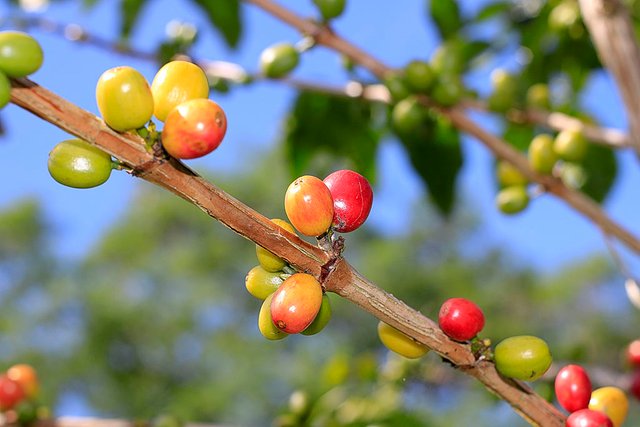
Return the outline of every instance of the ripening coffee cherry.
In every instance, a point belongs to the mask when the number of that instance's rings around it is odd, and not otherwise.
[[[558,159],[558,156],[554,149],[554,140],[552,136],[547,134],[540,134],[534,137],[529,146],[528,151],[528,158],[531,168],[536,171],[543,174],[551,174],[552,171]]]
[[[288,43],[278,43],[267,48],[261,53],[259,61],[260,70],[264,76],[275,79],[284,77],[296,68],[299,62],[300,54],[292,44]]]
[[[588,409],[581,409],[569,415],[566,420],[566,427],[615,427],[607,415],[601,412]]]
[[[49,154],[48,163],[48,170],[53,179],[61,184],[75,188],[91,188],[101,185],[109,179],[113,166],[111,156],[107,153],[83,140],[77,139],[71,139],[60,142],[53,148]]]
[[[323,292],[320,283],[311,275],[304,273],[295,273],[286,279],[273,294],[270,309],[272,320],[277,328],[287,333],[292,334],[303,332],[314,321],[320,310],[323,299]]]
[[[282,270],[287,264],[284,260],[258,245],[256,245],[256,256],[262,268],[269,272],[277,272]],[[293,226],[287,222],[281,219],[274,218],[271,221],[291,233],[295,235],[295,230]]]
[[[354,171],[350,170],[339,170],[330,174],[323,180],[332,195],[334,209],[333,226],[334,230],[344,233],[353,231],[361,226],[366,220],[370,212],[373,201],[373,192],[369,183],[365,177]]]
[[[100,77],[96,86],[96,99],[99,111],[106,124],[113,129],[119,132],[136,129],[144,126],[152,118],[154,107],[154,102],[150,87],[143,75],[133,68],[128,66],[118,66],[105,71]]]
[[[549,88],[547,84],[543,83],[538,83],[529,87],[527,91],[526,98],[526,105],[531,108],[535,108],[547,110],[551,109],[550,95]]]
[[[521,173],[514,165],[509,162],[503,160],[497,161],[496,169],[496,173],[498,182],[500,187],[519,186],[524,186],[528,184],[528,180],[526,176]]]
[[[323,330],[328,323],[331,318],[332,312],[330,303],[329,296],[325,293],[322,298],[322,303],[319,311],[312,323],[306,328],[302,332],[303,335],[311,336],[316,334]]]
[[[554,149],[560,159],[572,162],[579,162],[584,159],[585,156],[588,149],[588,143],[581,131],[573,130],[564,130],[559,132],[554,141]]]
[[[346,2],[345,0],[312,0],[313,2],[319,10],[322,16],[325,21],[336,18],[342,14],[345,8]]]
[[[247,274],[245,278],[245,287],[250,294],[259,299],[263,300],[277,289],[284,280],[280,277],[281,272],[269,272],[259,265],[252,268]]]
[[[480,308],[473,302],[464,298],[450,298],[443,303],[439,311],[438,321],[440,327],[446,335],[454,340],[461,341],[467,341],[472,339],[483,329],[485,322],[484,314]]]
[[[625,357],[628,364],[633,367],[640,367],[640,339],[636,339],[631,342],[625,349]]]
[[[529,205],[529,197],[526,186],[509,186],[504,188],[499,191],[496,197],[496,204],[498,208],[502,213],[510,215],[518,213],[524,210]]]
[[[420,358],[429,352],[429,348],[423,344],[416,341],[407,335],[395,328],[381,321],[378,324],[377,329],[379,338],[383,345],[393,352],[410,359]]]
[[[4,73],[0,71],[0,109],[4,108],[8,104],[10,100],[11,85],[9,79]]]
[[[176,60],[168,63],[161,67],[154,77],[151,86],[155,107],[154,114],[157,119],[164,122],[169,112],[182,103],[191,99],[201,99],[208,98],[209,94],[209,86],[207,77],[202,69],[197,65],[187,61]]]
[[[273,296],[273,293],[266,297],[261,306],[258,317],[258,327],[261,334],[268,340],[280,340],[287,337],[288,334],[277,328],[273,322],[271,314],[271,304]]]
[[[533,381],[541,377],[549,368],[552,362],[552,357],[548,346],[546,342],[538,337],[525,335],[506,338],[497,345],[494,350],[494,359],[496,368],[499,373],[506,377],[513,378],[525,381]]]
[[[623,425],[628,413],[629,404],[627,396],[619,387],[607,386],[593,390],[589,403],[588,408],[592,410],[599,411],[607,415],[613,423],[613,427],[619,427]]]
[[[0,34],[0,70],[9,77],[15,78],[27,76],[37,71],[42,65],[44,56],[40,44],[30,35],[23,32],[15,31],[2,31]]]
[[[294,180],[289,186],[285,194],[285,198],[284,203],[287,216],[292,225],[302,234],[308,236],[320,236],[326,232],[331,226],[334,215],[333,200],[330,191],[324,182],[318,178],[310,175],[305,175]]]
[[[227,120],[224,110],[215,102],[209,99],[192,99],[182,103],[170,111],[166,119],[162,134],[162,144],[165,150],[172,156],[179,159],[192,159],[202,157],[218,148],[226,134],[227,126]]]
[[[7,371],[6,374],[8,378],[19,383],[27,398],[34,398],[38,395],[39,389],[39,382],[37,373],[32,365],[22,363],[11,366]]]
[[[6,374],[0,375],[0,410],[6,410],[11,409],[25,399],[25,393],[19,382],[9,378]]]
[[[436,80],[436,76],[431,66],[428,62],[417,60],[413,60],[405,66],[404,73],[406,84],[412,91],[426,93],[432,88]]]
[[[569,412],[574,412],[588,407],[592,389],[592,385],[589,377],[586,371],[580,365],[570,364],[560,369],[555,378],[554,385],[555,394],[559,404]]]

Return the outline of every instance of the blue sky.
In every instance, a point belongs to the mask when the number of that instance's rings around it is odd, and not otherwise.
[[[1,114],[9,132],[0,141],[0,156],[3,160],[0,176],[0,209],[28,196],[41,199],[51,224],[57,229],[55,247],[64,256],[77,256],[85,252],[109,225],[115,222],[134,200],[135,187],[148,184],[122,173],[114,173],[107,184],[91,190],[74,190],[59,185],[49,177],[46,166],[48,151],[59,141],[70,136],[11,104]],[[606,249],[600,232],[589,222],[552,196],[538,198],[522,215],[507,218],[495,211],[492,157],[478,142],[466,138],[464,142],[466,161],[459,183],[460,192],[469,201],[463,205],[482,217],[482,242],[504,247],[522,264],[550,271],[566,263]],[[275,143],[294,91],[280,84],[264,82],[232,91],[230,95],[211,94],[227,112],[229,127],[226,139],[217,151],[203,159],[188,162],[193,168],[232,172],[244,169],[246,154],[267,150]],[[436,34],[425,24],[427,17],[423,0],[405,0],[402,7],[388,7],[387,2],[350,2],[345,15],[334,22],[336,31],[390,65],[401,66],[415,58],[428,59],[437,45]],[[94,96],[95,83],[102,72],[111,67],[125,64],[138,68],[150,81],[157,70],[155,64],[105,52],[94,47],[72,43],[56,35],[34,30],[33,34],[45,49],[45,62],[41,70],[32,76],[33,80],[90,111],[97,113]],[[424,195],[424,187],[411,171],[407,159],[396,142],[388,140],[379,152],[381,171],[370,222],[391,232],[400,232],[411,214],[410,204]],[[251,71],[255,71],[261,50],[274,42],[299,40],[299,35],[289,27],[251,6],[245,6],[245,33],[238,52],[227,49],[212,31],[204,30],[194,52],[198,57],[236,62]],[[135,32],[132,45],[141,50],[150,50],[164,38],[165,24],[172,19],[191,22],[204,29],[206,20],[189,2],[156,0],[146,9],[142,24]],[[637,219],[639,171],[636,156],[620,152],[621,171],[619,179],[604,208],[611,216],[640,236],[640,223]],[[78,23],[95,35],[115,39],[118,23],[115,2],[102,1],[93,9],[83,9],[74,2],[63,2],[46,10],[43,15],[60,23]],[[603,74],[593,78],[583,104],[607,126],[625,127],[624,117],[612,82]],[[296,77],[327,83],[343,83],[345,79],[338,55],[320,46],[304,56]],[[315,13],[310,0],[280,0],[303,15],[311,16]],[[638,258],[627,252],[624,257],[639,273]],[[488,79],[490,69],[480,69],[478,79]],[[495,129],[496,124],[477,116],[484,126]],[[469,7],[478,7],[479,2],[468,1]],[[0,9],[3,17],[8,11]]]

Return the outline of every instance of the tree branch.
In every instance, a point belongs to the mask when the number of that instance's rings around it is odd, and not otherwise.
[[[613,75],[626,108],[630,131],[631,142],[636,151],[640,156],[640,72],[640,48],[636,42],[636,37],[632,21],[628,11],[622,2],[618,0],[579,0],[580,6],[585,24],[589,30],[594,45],[603,64]]]
[[[178,161],[156,157],[146,150],[143,139],[129,133],[119,134],[108,128],[100,119],[42,87],[26,79],[12,80],[11,101],[56,126],[103,149],[135,171],[137,176],[162,187],[190,202],[237,233],[276,254],[301,271],[312,274],[323,281],[325,288],[340,295],[380,319],[424,344],[466,373],[476,378],[534,423],[545,426],[562,426],[564,417],[555,407],[536,394],[525,384],[500,377],[491,362],[476,360],[469,345],[453,341],[444,334],[436,323],[365,279],[342,258],[332,259],[327,253],[279,227],[268,219],[205,180]]]

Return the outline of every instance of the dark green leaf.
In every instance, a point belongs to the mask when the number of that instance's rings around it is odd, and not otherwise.
[[[324,175],[334,168],[337,158],[349,161],[357,171],[373,181],[375,168],[375,156],[380,135],[372,126],[373,113],[371,104],[362,100],[309,92],[300,92],[287,119],[285,133],[285,145],[294,176],[308,174],[311,168],[316,175]]]
[[[209,20],[212,24],[222,35],[228,46],[232,47],[236,47],[241,35],[242,27],[240,5],[238,0],[193,0],[206,14]]]
[[[581,190],[597,202],[601,202],[605,199],[615,180],[617,173],[617,163],[615,155],[612,149],[598,144],[591,144],[582,165],[587,173],[587,178],[585,183]]]
[[[487,20],[492,19],[500,15],[509,11],[511,7],[507,2],[500,2],[502,1],[493,3],[487,5],[479,11],[475,18],[475,22],[479,22]]]
[[[143,7],[146,4],[147,0],[122,0],[120,4],[121,16],[121,22],[120,35],[123,40],[127,40],[130,36],[137,22]]]
[[[428,188],[431,199],[444,217],[450,215],[454,207],[456,197],[456,179],[463,162],[459,132],[445,119],[432,117],[430,123],[426,122],[423,130],[420,134],[420,138],[400,137],[406,148],[413,166]]]
[[[530,143],[534,136],[534,131],[533,127],[526,125],[521,125],[513,123],[509,123],[506,128],[503,134],[503,139],[515,148],[521,151],[527,150]]]
[[[443,39],[447,39],[456,35],[462,26],[462,22],[457,2],[454,0],[430,0],[430,14],[436,25]]]

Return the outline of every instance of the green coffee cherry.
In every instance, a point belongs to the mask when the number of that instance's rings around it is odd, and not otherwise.
[[[529,163],[533,170],[543,174],[551,174],[558,159],[558,156],[554,149],[554,140],[552,136],[547,134],[541,134],[534,137],[529,146],[528,153],[528,157]]]
[[[346,1],[344,0],[312,0],[313,2],[319,10],[322,16],[325,21],[335,18],[341,15],[345,9]]]
[[[62,142],[56,145],[49,154],[48,169],[51,176],[58,182],[64,185],[75,188],[91,188],[102,184],[107,181],[113,168],[113,162],[109,154],[83,140],[77,139],[70,139]]]
[[[402,75],[398,72],[394,72],[387,75],[384,80],[384,84],[387,88],[389,92],[392,102],[398,102],[408,97],[411,93]]]
[[[529,200],[528,192],[525,186],[510,186],[504,188],[499,191],[496,197],[496,205],[501,212],[507,214],[515,214],[521,212],[528,206]]]
[[[575,130],[562,130],[556,137],[554,143],[554,149],[560,159],[572,162],[579,162],[584,158],[588,149],[588,143],[581,131]]]
[[[426,117],[426,113],[425,109],[414,96],[411,96],[397,103],[393,108],[391,118],[393,128],[399,135],[410,135],[418,129],[419,129]]]
[[[588,175],[584,167],[579,164],[565,161],[561,163],[558,169],[558,174],[565,186],[575,189],[579,189],[583,187],[588,179]]]
[[[266,48],[262,53],[260,57],[259,63],[261,71],[266,77],[275,79],[284,77],[296,68],[299,62],[299,53],[293,45],[289,43],[278,43]]]
[[[436,76],[430,64],[424,61],[414,60],[409,62],[405,68],[404,72],[407,85],[410,89],[416,92],[421,92],[425,93],[429,91],[434,84]]]
[[[547,84],[543,83],[538,83],[529,87],[527,91],[526,98],[526,105],[531,108],[535,108],[547,110],[551,109],[550,95],[549,88]]]
[[[525,186],[528,182],[527,177],[522,174],[517,168],[507,161],[502,160],[497,162],[496,169],[496,173],[498,181],[500,187],[517,186]]]
[[[466,92],[464,85],[461,79],[458,75],[453,75],[451,76],[441,76],[435,84],[435,86],[432,90],[431,95],[433,100],[439,104],[446,107],[455,105],[459,102]]]
[[[491,75],[491,80],[493,91],[487,100],[489,109],[498,112],[505,112],[511,108],[516,103],[517,89],[517,80],[515,76],[502,69],[495,69]]]
[[[331,318],[332,313],[331,308],[329,297],[327,294],[323,294],[322,303],[319,311],[312,323],[301,333],[304,335],[314,335],[318,333],[323,330],[328,323]]]
[[[444,42],[436,49],[431,59],[431,66],[438,76],[443,77],[441,76],[459,75],[465,69],[464,54],[464,48],[462,40],[452,39]]]
[[[2,31],[0,34],[0,71],[4,72],[7,76],[15,78],[28,76],[36,71],[41,67],[44,57],[42,49],[39,43],[31,35],[17,31]]]
[[[11,85],[9,79],[4,73],[0,71],[0,109],[4,108],[8,104],[10,100]]]

